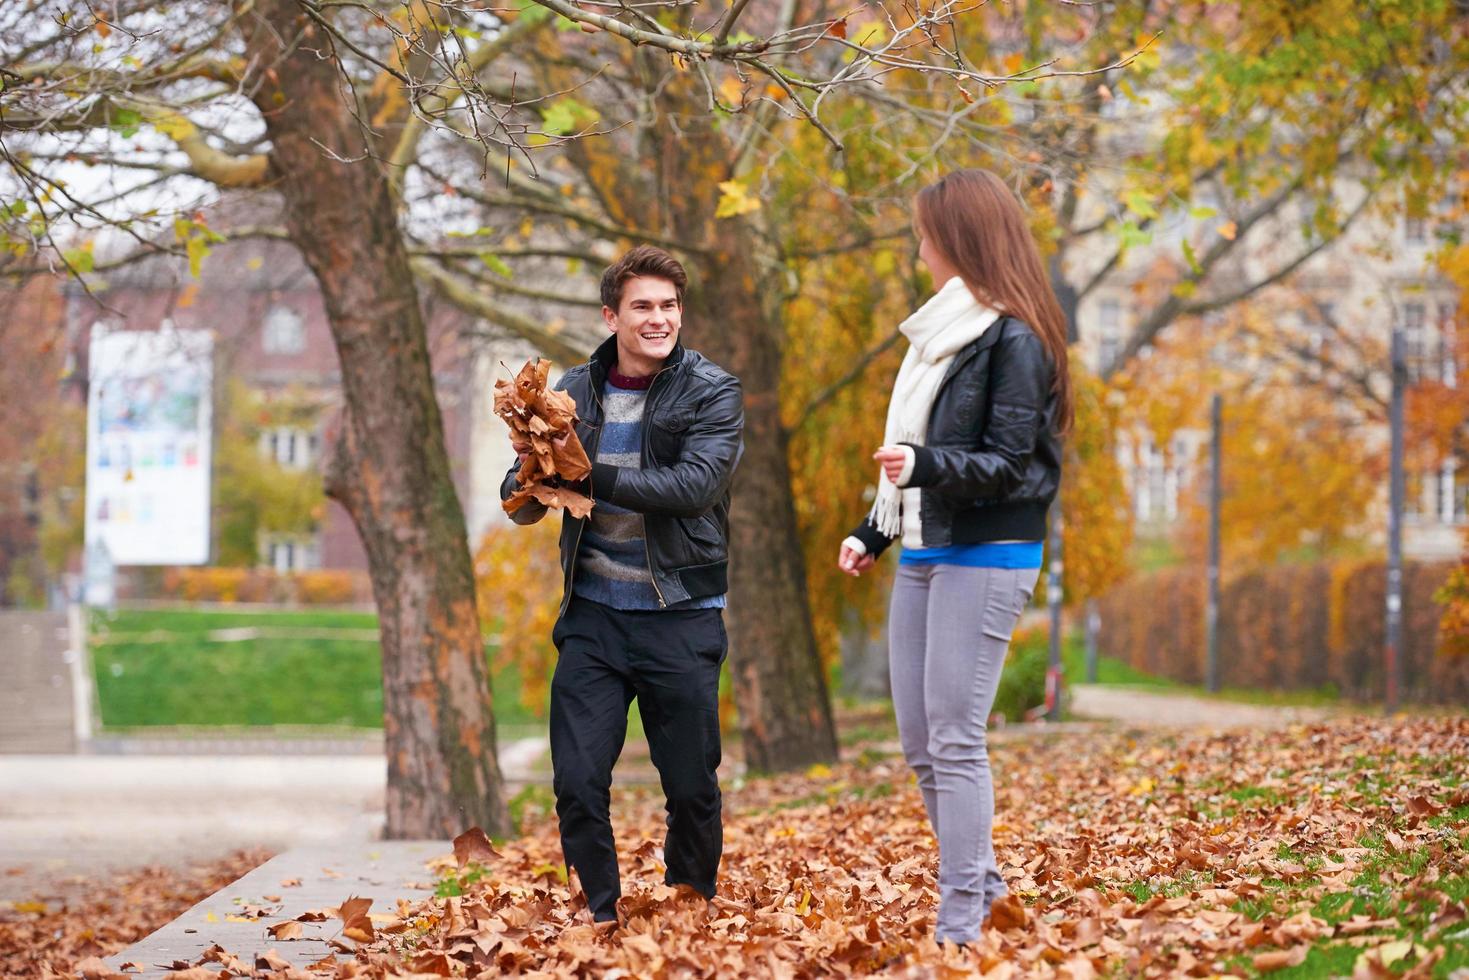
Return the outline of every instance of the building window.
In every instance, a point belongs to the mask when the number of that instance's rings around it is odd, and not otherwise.
[[[1098,360],[1097,365],[1099,372],[1106,372],[1112,367],[1121,352],[1121,305],[1117,299],[1105,298],[1098,303]]]
[[[1427,239],[1427,224],[1425,218],[1405,217],[1404,222],[1404,240],[1410,244],[1424,244]]]
[[[1457,387],[1457,306],[1453,303],[1441,303],[1438,308],[1439,376],[1443,384],[1451,388]]]
[[[1466,517],[1466,500],[1465,487],[1457,482],[1456,476],[1457,462],[1451,457],[1445,460],[1438,474],[1436,508],[1440,522],[1447,524],[1462,524]]]
[[[262,537],[261,557],[266,566],[279,573],[300,572],[314,569],[320,566],[318,543],[311,537],[298,535],[273,534]]]
[[[1402,327],[1404,338],[1404,351],[1408,376],[1412,380],[1417,380],[1423,375],[1427,354],[1426,317],[1426,306],[1421,302],[1409,302],[1402,305]]]
[[[306,469],[313,465],[317,457],[318,437],[314,432],[303,428],[283,427],[262,431],[260,448],[263,455],[287,469]]]
[[[299,314],[287,307],[276,306],[271,308],[266,315],[262,334],[263,350],[269,354],[287,355],[301,353],[305,348],[305,331],[304,320]]]
[[[1139,461],[1134,471],[1135,513],[1140,521],[1171,521],[1177,518],[1180,485],[1182,480],[1181,466],[1169,465],[1168,457],[1149,437],[1143,445]],[[1180,445],[1175,439],[1175,449]]]

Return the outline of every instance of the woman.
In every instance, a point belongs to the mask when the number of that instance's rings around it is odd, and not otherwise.
[[[839,566],[853,576],[867,570],[895,538],[903,545],[889,616],[892,693],[904,754],[917,778],[940,850],[937,942],[963,944],[975,941],[993,903],[1007,892],[992,851],[993,795],[985,729],[1012,631],[1038,580],[1049,505],[1057,492],[1061,461],[1060,436],[1070,425],[1072,407],[1064,321],[1019,204],[999,178],[985,170],[961,170],[920,191],[914,203],[920,257],[932,274],[937,293],[900,326],[911,343],[890,397],[884,443],[874,455],[880,466],[878,497],[868,517],[841,545]]]

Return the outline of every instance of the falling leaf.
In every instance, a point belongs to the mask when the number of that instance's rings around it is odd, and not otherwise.
[[[285,921],[269,927],[266,931],[275,939],[285,941],[297,939],[301,937],[303,931],[298,921]]]
[[[1224,239],[1232,241],[1236,238],[1237,230],[1237,223],[1233,221],[1228,221],[1219,226],[1217,230],[1218,234]]]
[[[488,864],[499,857],[485,832],[480,827],[473,827],[453,839],[453,850],[458,867],[462,868],[471,863]]]

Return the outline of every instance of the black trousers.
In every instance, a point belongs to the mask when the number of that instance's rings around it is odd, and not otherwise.
[[[614,920],[621,886],[610,813],[611,773],[624,744],[630,703],[636,696],[652,756],[666,798],[665,883],[687,885],[712,898],[722,849],[721,797],[716,771],[722,756],[717,708],[719,671],[728,649],[721,610],[620,611],[575,596],[552,633],[559,655],[551,687],[550,732],[554,792],[566,865],[576,870],[595,920]]]

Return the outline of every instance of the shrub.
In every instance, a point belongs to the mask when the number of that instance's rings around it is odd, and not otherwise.
[[[164,598],[198,602],[328,605],[344,605],[371,601],[370,583],[365,573],[339,570],[321,570],[297,573],[279,573],[271,569],[230,567],[174,567],[166,569],[155,587],[141,591],[138,598]]]
[[[318,570],[294,574],[295,600],[304,605],[345,605],[359,600],[363,576],[340,570]]]
[[[1024,630],[1016,629],[1002,674],[991,715],[1001,717],[1010,722],[1022,721],[1029,710],[1044,704],[1049,655],[1045,630]]]
[[[1219,619],[1219,671],[1221,686],[1314,691],[1330,685],[1351,699],[1381,699],[1385,689],[1384,652],[1386,566],[1375,560],[1274,566],[1233,579],[1221,591]],[[1195,684],[1205,680],[1204,576],[1200,568],[1174,568],[1138,578],[1104,596],[1099,604],[1102,620],[1100,646],[1108,655],[1157,676]],[[1469,659],[1440,653],[1439,610],[1433,595],[1451,572],[1446,564],[1410,564],[1404,567],[1401,659],[1404,699],[1426,703],[1462,703],[1469,698]]]

